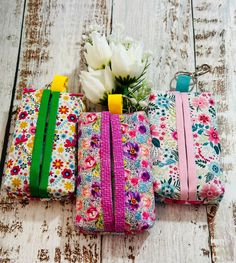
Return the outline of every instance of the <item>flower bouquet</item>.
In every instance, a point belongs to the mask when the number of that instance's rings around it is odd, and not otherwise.
[[[123,100],[123,112],[131,112],[145,109],[147,105],[146,99],[151,91],[151,84],[147,81],[146,76],[147,70],[150,64],[149,59],[151,55],[150,52],[144,52],[142,44],[133,40],[130,38],[123,38],[120,32],[116,35],[112,34],[108,38],[98,32],[98,30],[92,30],[86,35],[84,35],[85,43],[85,51],[84,55],[87,63],[87,71],[82,71],[80,76],[82,89],[90,102],[107,106],[109,94],[122,94]]]

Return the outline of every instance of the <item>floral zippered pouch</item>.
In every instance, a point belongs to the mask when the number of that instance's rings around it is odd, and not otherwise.
[[[84,110],[84,106],[80,98],[76,94],[53,92],[47,89],[43,90],[25,89],[21,103],[18,108],[16,124],[10,149],[7,158],[7,163],[4,178],[4,187],[10,197],[27,198],[45,198],[56,199],[67,198],[73,196],[75,187],[77,141],[76,136],[76,127],[80,113]]]
[[[157,200],[168,202],[199,204],[217,203],[222,199],[224,192],[224,185],[225,179],[220,166],[220,155],[221,149],[216,118],[215,102],[212,94],[207,92],[198,93],[166,92],[164,93],[152,93],[149,97],[149,106],[148,113],[152,138],[154,162],[153,160],[154,186]]]
[[[153,179],[151,169],[152,165],[150,159],[151,141],[149,123],[145,112],[138,112],[130,114],[111,114],[107,112],[100,113],[82,113],[79,121],[78,156],[78,175],[77,190],[76,213],[76,224],[82,232],[91,233],[121,233],[130,234],[139,233],[153,226],[155,219],[155,207],[153,185]]]

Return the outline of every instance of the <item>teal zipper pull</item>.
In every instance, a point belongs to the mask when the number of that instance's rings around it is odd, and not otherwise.
[[[177,76],[176,87],[176,91],[183,92],[189,92],[190,83],[191,79],[191,76],[187,75],[179,75]]]

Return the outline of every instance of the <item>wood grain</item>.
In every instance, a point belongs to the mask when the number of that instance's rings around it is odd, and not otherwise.
[[[80,68],[82,41],[81,37],[91,24],[100,24],[104,26],[104,31],[110,28],[111,6],[109,2],[102,0],[65,1],[61,0],[27,0],[25,13],[22,44],[16,90],[14,104],[16,106],[20,100],[23,88],[26,87],[42,88],[52,80],[54,74],[65,74],[69,76],[69,90],[72,92],[79,90],[78,81],[78,75]],[[61,204],[58,202],[49,203],[43,202],[31,202],[22,206],[19,202],[11,203],[3,198],[0,204],[0,208],[4,211],[1,215],[0,220],[0,262],[20,262],[24,263],[41,262],[100,262],[100,237],[96,237],[79,235],[74,226],[74,212],[75,204]],[[14,120],[11,125],[14,127]]]
[[[0,75],[1,73],[0,84],[1,89],[0,96],[0,100],[1,104],[0,111],[0,131],[1,129],[0,138],[0,160],[1,156],[6,126],[8,119],[11,100],[17,63],[17,58],[19,49],[21,30],[23,15],[24,1],[22,0],[17,1],[13,0],[2,0],[0,6],[0,33],[1,31],[0,44],[1,48],[0,53]]]
[[[191,15],[191,8],[190,1],[144,1],[130,0],[128,1],[114,1],[113,8],[113,31],[116,30],[115,24],[123,23],[126,29],[125,33],[130,36],[143,42],[146,49],[151,49],[154,53],[154,60],[150,69],[150,79],[154,81],[154,90],[168,90],[170,81],[176,71],[185,69],[190,70],[194,70],[194,54]],[[103,262],[153,262],[157,261],[162,263],[179,262],[211,262],[211,255],[208,242],[208,230],[206,208],[201,206],[195,210],[194,208],[181,206],[166,206],[164,207],[157,205],[157,212],[158,220],[153,228],[147,233],[141,236],[127,237],[119,237],[119,238],[107,236],[102,238],[102,256]]]
[[[236,54],[235,44],[236,22],[235,24],[236,5],[235,1],[224,1],[219,0],[215,1],[194,1],[194,25],[196,37],[196,58],[197,64],[207,63],[213,67],[210,76],[209,74],[201,78],[198,83],[200,87],[210,91],[213,91],[216,97],[218,109],[218,120],[222,146],[222,165],[224,172],[227,177],[227,184],[225,197],[218,209],[213,206],[208,206],[208,215],[210,235],[210,240],[212,255],[212,262],[235,262],[236,258],[236,240],[235,229],[236,215],[235,211],[236,203],[236,196],[235,187],[236,181],[235,174],[236,170],[235,161],[236,151],[235,153],[236,140],[235,136],[236,126],[235,111],[236,113],[235,99],[236,95],[235,88],[235,64]]]
[[[235,82],[236,40],[236,4],[234,0],[197,0],[193,1],[189,0],[151,0],[147,1],[135,0],[73,0],[69,1],[57,0],[26,0],[22,39],[19,60],[17,57],[20,40],[20,33],[24,4],[23,0],[3,0],[0,6],[1,84],[3,88],[0,94],[0,128],[5,129],[14,83],[14,75],[19,61],[14,97],[14,110],[20,100],[23,88],[31,86],[39,89],[51,81],[54,74],[69,74],[69,91],[79,91],[78,74],[84,66],[82,35],[94,23],[102,25],[106,34],[112,29],[115,33],[117,23],[123,23],[126,29],[125,34],[144,42],[145,48],[154,51],[154,58],[149,74],[156,90],[167,90],[171,79],[176,71],[185,69],[192,71],[195,66],[195,58],[197,64],[207,63],[212,66],[212,73],[199,78],[198,87],[213,91],[216,96],[219,114],[218,118],[223,152],[222,164],[228,179],[225,197],[218,210],[215,206],[197,207],[172,205],[168,206],[157,205],[157,214],[158,220],[154,228],[140,236],[111,236],[95,237],[78,234],[74,227],[74,204],[54,202],[33,202],[23,204],[0,198],[0,262],[21,263],[46,262],[152,262],[169,263],[173,262],[190,263],[218,262],[227,263],[235,262],[236,205],[235,176],[236,139],[234,135],[236,130]],[[3,134],[0,134],[0,151],[2,146]],[[11,125],[12,130],[14,126],[14,116]],[[193,2],[193,14],[190,3]]]

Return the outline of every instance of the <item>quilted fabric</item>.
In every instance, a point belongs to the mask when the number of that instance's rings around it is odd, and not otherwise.
[[[210,93],[191,93],[183,95],[176,92],[171,92],[167,93],[154,93],[149,96],[149,110],[148,114],[150,122],[153,146],[153,151],[154,159],[153,163],[154,173],[154,184],[155,192],[159,200],[167,202],[188,203],[197,204],[206,203],[217,203],[222,199],[224,192],[224,183],[225,179],[220,166],[220,153],[221,149],[219,141],[219,136],[217,128],[216,118],[215,101]],[[185,188],[188,188],[187,196],[183,194]],[[182,129],[178,129],[178,125],[182,123]],[[180,104],[177,103],[177,98],[180,98]],[[186,128],[189,122],[190,128]]]
[[[53,149],[51,159],[50,172],[48,180],[48,193],[50,198],[55,199],[59,199],[63,197],[67,197],[73,194],[75,186],[76,154],[76,124],[80,113],[83,109],[83,105],[79,97],[75,95],[66,93],[61,93],[60,95],[56,126],[54,137]],[[36,128],[43,90],[26,89],[23,95],[22,101],[18,109],[17,117],[13,139],[7,159],[7,167],[5,171],[4,182],[4,186],[10,197],[30,198],[29,179],[35,135]]]
[[[153,226],[155,219],[155,209],[153,185],[153,180],[151,170],[150,154],[151,144],[149,125],[146,114],[143,111],[128,115],[111,115],[108,113],[97,113],[82,113],[80,120],[78,151],[78,166],[79,173],[77,185],[76,220],[76,225],[84,232],[90,233],[107,232],[113,232],[131,234],[141,232]],[[111,156],[109,148],[105,148],[107,144],[111,144]],[[104,149],[106,149],[108,156],[103,156]],[[108,118],[106,123],[103,121],[103,117]],[[108,137],[103,135],[109,131]],[[108,170],[104,172],[104,165]],[[111,215],[106,215],[108,210]],[[104,144],[104,139],[108,142]],[[110,162],[113,166],[108,166]],[[108,159],[112,156],[111,161]],[[112,139],[110,142],[110,134]]]

